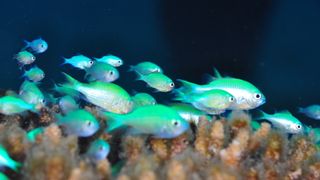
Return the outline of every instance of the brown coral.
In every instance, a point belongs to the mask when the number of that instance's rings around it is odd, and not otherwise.
[[[211,128],[210,134],[210,138],[208,143],[209,145],[208,149],[212,156],[214,156],[219,153],[222,148],[223,148],[225,136],[224,131],[224,126],[222,122],[220,121],[214,121]]]
[[[284,151],[284,147],[286,144],[286,137],[282,137],[284,136],[277,132],[274,132],[270,133],[268,138],[267,139],[267,143],[266,150],[264,154],[264,158],[267,160],[275,161],[279,161]]]
[[[142,138],[138,137],[128,136],[123,141],[123,142],[122,146],[124,151],[124,155],[123,156],[127,158],[129,162],[133,162],[137,160],[140,155],[143,151],[144,145],[144,140]]]
[[[198,124],[198,127],[196,135],[196,139],[194,145],[196,150],[201,154],[208,158],[210,157],[210,155],[208,149],[209,144],[208,129],[210,123],[204,118],[201,117]]]

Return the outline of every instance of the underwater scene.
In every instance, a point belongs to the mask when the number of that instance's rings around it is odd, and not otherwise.
[[[0,8],[0,57],[1,61],[0,88],[0,180],[110,180],[203,180],[279,180],[309,180],[320,179],[320,43],[320,0],[282,0],[274,1],[252,0],[242,1],[226,0],[180,1],[158,0],[91,0],[65,1],[14,0],[2,2]]]

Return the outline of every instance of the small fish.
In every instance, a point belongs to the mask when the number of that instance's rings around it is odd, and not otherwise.
[[[198,125],[199,122],[201,117],[205,117],[207,120],[211,120],[211,117],[209,116],[204,112],[197,109],[191,105],[190,104],[180,103],[173,103],[168,105],[170,106],[170,107],[178,112],[181,117],[190,123],[192,123],[196,125]]]
[[[217,70],[215,70],[216,76],[214,80],[209,83],[204,85],[200,85],[183,80],[177,80],[182,83],[182,87],[178,90],[185,93],[200,93],[211,90],[216,89],[224,90],[233,95],[236,101],[229,109],[234,110],[248,110],[256,108],[264,104],[266,100],[265,96],[261,93],[259,89],[250,83],[246,81],[240,79],[228,77],[222,77]]]
[[[14,55],[14,59],[16,59],[17,60],[19,65],[22,66],[32,64],[36,59],[36,58],[33,54],[29,52],[24,50],[25,51],[20,51],[18,54]]]
[[[93,104],[107,111],[120,114],[129,112],[132,110],[133,104],[132,100],[129,94],[121,87],[117,85],[112,83],[100,82],[99,81],[88,83],[82,83],[65,73],[64,74],[68,82],[62,85],[64,87],[73,89],[79,92],[83,95],[84,100]]]
[[[137,108],[141,106],[151,105],[155,105],[157,103],[154,97],[153,98],[150,94],[146,93],[138,93],[133,96],[132,97],[133,102],[134,106],[134,108]]]
[[[4,173],[0,172],[0,180],[9,180],[9,179]]]
[[[108,133],[114,130],[128,125],[131,129],[130,133],[135,134],[147,134],[152,135],[157,138],[172,138],[176,137],[180,135],[189,129],[189,123],[182,118],[180,116],[176,111],[169,107],[162,105],[156,104],[158,105],[147,106],[143,106],[138,108],[127,114],[121,114],[107,113],[109,112],[104,113],[107,119],[108,126],[106,130]]]
[[[34,66],[34,67],[25,72],[23,76],[27,78],[29,80],[34,82],[38,82],[42,80],[45,76],[45,74],[42,69],[41,69],[36,66]]]
[[[118,70],[114,67],[108,64],[101,62],[96,62],[89,68],[85,69],[86,73],[85,78],[89,80],[87,81],[97,81],[108,82],[112,82],[118,79],[119,78],[119,74]]]
[[[86,155],[90,158],[95,161],[97,161],[105,159],[108,155],[110,151],[110,144],[105,141],[101,139],[97,139],[91,143],[89,148],[87,152],[86,151]]]
[[[142,62],[134,66],[130,66],[130,71],[135,71],[135,72],[140,74],[143,75],[147,75],[153,73],[163,73],[162,69],[157,65],[151,62]]]
[[[28,48],[32,50],[33,52],[38,54],[41,53],[45,52],[48,48],[48,45],[46,41],[41,38],[37,38],[39,39],[36,39],[30,42],[29,41],[25,41],[26,45],[24,49],[28,49]]]
[[[261,110],[261,115],[255,120],[266,120],[270,121],[273,126],[284,131],[284,132],[293,134],[302,133],[303,131],[303,126],[301,122],[288,111],[284,111],[276,113],[271,115],[263,112]]]
[[[0,98],[0,113],[2,114],[9,115],[18,114],[29,110],[30,111],[36,112],[35,106],[26,102],[23,100],[19,98],[12,96],[4,96]]]
[[[45,106],[45,104],[46,102],[43,94],[36,84],[32,82],[26,81],[24,81],[22,85],[20,87],[19,94],[20,98],[27,102],[27,103],[35,105],[38,110]]]
[[[78,104],[73,97],[72,97],[68,95],[62,97],[58,100],[58,104],[63,114],[66,114],[72,111],[79,109],[79,105]]]
[[[28,141],[33,142],[35,142],[38,135],[42,134],[44,132],[44,128],[43,127],[39,127],[37,128],[36,128],[32,130],[27,133],[27,137]]]
[[[0,146],[0,165],[1,167],[5,166],[10,168],[15,171],[19,171],[18,170],[21,166],[21,164],[20,163],[13,160],[9,155],[6,149],[1,145]]]
[[[227,109],[235,103],[235,98],[229,93],[223,90],[218,89],[214,89],[212,90],[203,92],[198,94],[194,93],[189,94],[185,94],[179,91],[176,91],[177,96],[175,99],[183,102],[192,104],[194,107],[209,114],[215,115],[223,113]]]
[[[85,110],[78,110],[70,112],[64,116],[57,115],[57,124],[65,128],[67,134],[71,134],[76,135],[80,137],[87,137],[92,135],[98,131],[99,127],[99,123],[95,117],[92,114]]]
[[[63,66],[64,64],[68,64],[72,65],[72,66],[77,68],[82,69],[90,68],[94,63],[94,61],[87,57],[83,55],[77,55],[75,56],[74,56],[70,58],[64,58],[64,61]]]
[[[320,105],[310,105],[310,106],[303,108],[299,108],[299,112],[304,114],[310,118],[318,120],[320,120]]]
[[[152,74],[142,75],[138,74],[138,76],[137,80],[140,80],[146,82],[148,85],[149,86],[155,89],[160,92],[168,92],[174,89],[175,85],[173,81],[168,77],[165,75],[161,73],[150,73]]]
[[[114,67],[118,67],[122,65],[123,65],[123,60],[116,56],[112,55],[106,55],[100,58],[94,58],[96,61],[106,63]]]

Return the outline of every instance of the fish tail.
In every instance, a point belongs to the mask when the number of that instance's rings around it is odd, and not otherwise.
[[[62,66],[66,64],[69,64],[69,59],[68,59],[64,57],[61,58],[65,61],[60,65]]]
[[[261,110],[259,110],[256,118],[254,119],[257,120],[262,120],[264,119],[269,115]]]
[[[63,74],[66,78],[67,82],[67,84],[64,84],[65,86],[70,88],[72,89],[76,89],[79,84],[81,84],[80,82],[72,77],[66,73],[63,72]]]
[[[176,80],[179,81],[182,85],[182,87],[178,89],[180,90],[180,91],[185,93],[189,93],[194,91],[198,85],[194,83],[189,82],[181,79]]]
[[[109,112],[105,112],[102,114],[106,117],[107,121],[107,127],[105,131],[108,132],[108,133],[113,131],[123,126],[124,124],[123,125],[122,115],[117,114]]]
[[[173,90],[173,92],[175,95],[175,96],[174,100],[179,101],[180,101],[184,102],[186,98],[186,97],[185,93],[184,93],[178,89],[174,89],[176,90]]]
[[[214,74],[215,78],[222,78],[222,77],[219,71],[215,68],[212,70],[214,70]]]
[[[142,80],[143,82],[144,76],[138,72],[136,72],[137,76],[136,80],[138,80],[136,81]]]
[[[300,113],[303,113],[304,112],[304,108],[300,107],[299,106],[297,111]]]
[[[17,172],[18,170],[22,165],[22,164],[13,160],[10,160],[8,163],[8,167],[9,167],[15,171]]]
[[[130,64],[128,72],[136,71],[135,70],[135,66],[131,65]]]

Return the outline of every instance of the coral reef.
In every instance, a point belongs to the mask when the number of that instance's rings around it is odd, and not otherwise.
[[[243,112],[234,112],[227,117],[218,117],[208,121],[205,117],[201,118],[197,126],[181,135],[173,139],[157,139],[153,137],[141,136],[130,136],[125,133],[111,135],[101,131],[89,138],[84,139],[65,135],[62,128],[54,124],[53,113],[57,110],[53,108],[47,110],[39,116],[33,114],[25,116],[3,116],[0,125],[1,134],[0,141],[13,159],[23,164],[18,173],[7,168],[4,172],[12,179],[52,179],[56,180],[63,179],[75,180],[88,179],[116,179],[120,180],[143,179],[151,180],[158,179],[180,180],[199,179],[248,179],[252,180],[261,179],[320,179],[320,160],[317,147],[310,137],[302,135],[293,135],[289,136],[273,128],[267,122],[262,122],[260,128],[255,131],[250,127],[251,119],[250,114]],[[112,150],[107,159],[96,162],[91,161],[84,154],[87,147],[83,142],[90,142],[97,138],[101,138],[109,142]],[[36,136],[36,142],[31,142],[26,139],[26,132],[38,127],[44,127],[44,132]],[[98,111],[91,107],[86,107],[92,112],[103,121],[99,115]],[[35,123],[21,123],[29,120]]]

